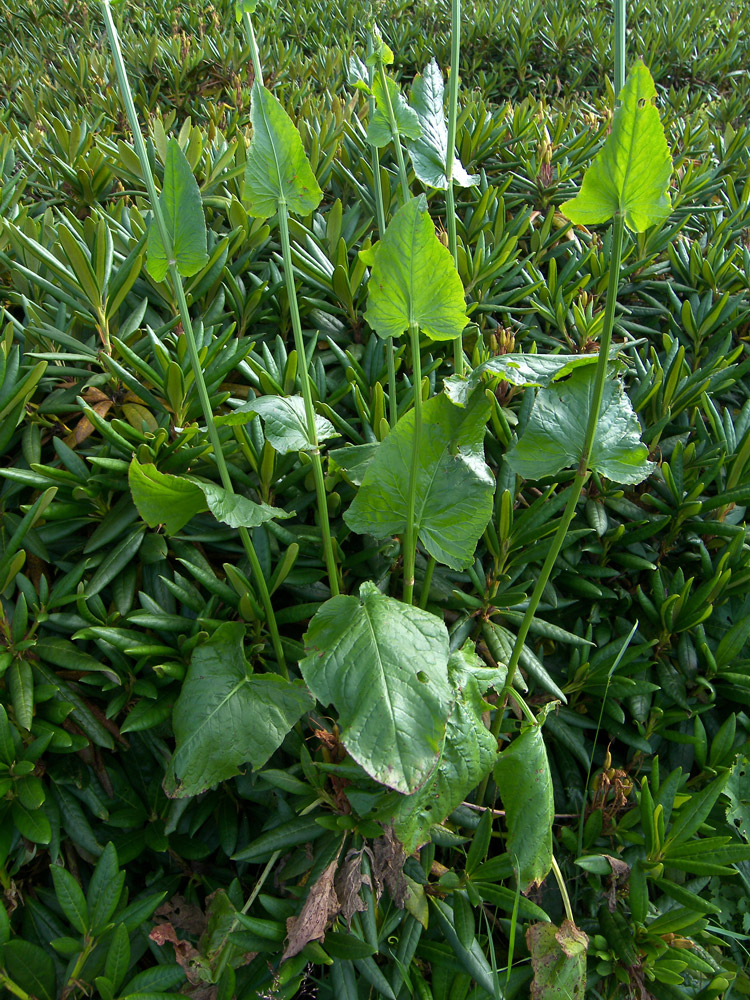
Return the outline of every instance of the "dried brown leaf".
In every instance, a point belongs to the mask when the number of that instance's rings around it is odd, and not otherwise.
[[[324,941],[326,925],[339,911],[339,904],[334,885],[334,881],[338,863],[338,856],[329,864],[311,888],[298,916],[287,918],[287,946],[281,958],[282,963],[288,958],[298,955],[310,941]]]
[[[403,868],[406,856],[403,846],[396,836],[392,827],[384,827],[384,835],[373,841],[373,876],[380,896],[380,886],[384,885],[395,905],[400,908],[404,909],[408,886],[403,874]]]
[[[369,875],[362,870],[362,855],[365,850],[371,855],[368,847],[361,850],[352,849],[348,852],[336,877],[335,884],[336,893],[340,904],[340,911],[347,923],[349,929],[352,917],[356,912],[363,912],[367,909],[367,905],[361,896],[361,890],[364,885],[372,890],[372,881]]]

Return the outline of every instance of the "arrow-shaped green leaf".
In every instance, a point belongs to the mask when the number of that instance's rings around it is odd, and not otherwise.
[[[167,146],[164,182],[159,202],[172,245],[173,259],[181,276],[189,277],[201,270],[208,260],[207,247],[207,232],[200,190],[186,157],[177,140],[172,137]],[[156,281],[163,281],[169,268],[170,260],[165,249],[156,220],[152,219],[149,230],[147,248],[147,270]]]
[[[449,251],[438,239],[431,219],[426,210],[426,199],[422,196],[406,203],[393,217],[382,239],[369,250],[360,251],[360,258],[372,268],[368,289],[368,305],[365,317],[381,338],[402,336],[412,322],[416,322],[421,332],[434,340],[449,340],[460,335],[467,322],[464,292]]]
[[[656,92],[650,72],[641,61],[633,66],[619,97],[619,104],[614,114],[611,133],[586,172],[579,195],[561,205],[561,210],[574,224],[588,225],[608,222],[616,213],[623,213],[626,226],[637,233],[665,219],[672,209],[668,189],[672,171],[672,161],[658,111],[653,102]]]
[[[322,193],[308,161],[298,130],[278,100],[257,80],[253,85],[250,114],[253,132],[246,164],[244,197],[248,213],[253,217],[268,218],[276,213],[280,200],[285,200],[290,212],[304,216],[313,211],[322,200]]]

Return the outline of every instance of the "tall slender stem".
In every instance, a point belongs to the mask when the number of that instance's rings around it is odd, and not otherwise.
[[[405,162],[399,133],[389,89],[388,88],[388,81],[384,66],[381,60],[378,69],[381,81],[389,124],[395,150],[404,205],[409,201],[411,194],[408,184]]]
[[[102,0],[106,28],[121,94],[154,216],[169,262],[169,273],[176,297],[190,361],[198,394],[222,485],[231,495],[234,491],[219,437],[200,360],[189,310],[181,279],[175,263],[172,242],[160,203],[146,148],[132,96],[116,29],[112,17],[109,0]],[[246,553],[263,606],[272,643],[281,673],[288,676],[284,653],[266,581],[247,529],[239,528],[239,535]]]
[[[578,466],[564,511],[539,575],[520,626],[508,665],[506,681],[498,703],[502,704],[511,691],[512,682],[529,629],[573,517],[584,485],[589,476],[588,464],[598,422],[606,375],[613,329],[624,232],[623,216],[618,213],[614,219],[612,233],[612,245],[608,272],[609,276],[602,333],[584,444]],[[492,723],[492,733],[497,736],[502,716],[498,711]]]
[[[625,84],[626,70],[626,0],[613,0],[614,4],[614,72],[615,94],[619,94]]]
[[[461,30],[461,0],[452,0],[451,11],[451,59],[449,83],[448,132],[446,163],[446,176],[448,184],[446,195],[446,217],[449,248],[454,260],[454,264],[458,270],[457,238],[453,174],[457,123],[457,110]],[[454,339],[454,369],[456,374],[462,375],[464,366],[462,335]]]
[[[375,207],[379,238],[383,238],[386,228],[386,220],[380,172],[380,164],[378,147],[373,144],[371,150]],[[389,413],[389,422],[391,427],[395,426],[398,419],[398,409],[396,395],[396,381],[393,337],[387,337],[385,345],[388,379]],[[375,97],[371,94],[369,98],[369,111],[370,121],[374,117],[376,110]],[[374,47],[371,30],[368,36],[368,57],[372,54]],[[374,77],[374,67],[369,68],[369,81],[371,89]]]
[[[243,12],[242,19],[243,25],[250,50],[253,66],[255,79],[259,85],[263,86],[263,74],[259,51],[253,25],[249,13]]]
[[[432,579],[436,563],[435,557],[430,555],[425,569],[419,605],[419,608],[426,609],[428,603]]]
[[[324,553],[332,597],[339,594],[338,574],[331,535],[324,478],[315,422],[315,414],[306,353],[296,293],[290,243],[288,207],[285,198],[280,198],[278,202],[278,212],[285,280],[296,349],[299,360],[298,367],[298,374],[301,384],[304,403],[308,435],[313,446],[311,455]]]
[[[419,339],[419,328],[417,322],[410,322],[409,328],[413,365],[414,417],[413,446],[407,498],[407,515],[403,551],[404,575],[403,598],[405,603],[411,604],[413,599],[417,535],[414,522],[415,514],[417,477],[420,449],[422,413],[421,361]]]

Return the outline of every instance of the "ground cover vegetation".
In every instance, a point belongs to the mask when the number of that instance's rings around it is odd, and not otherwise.
[[[0,447],[0,885],[0,991],[13,997],[420,998],[725,998],[750,995],[750,558],[744,518],[750,495],[750,200],[746,5],[669,1],[655,18],[645,3],[620,3],[450,5],[363,4],[99,4],[10,1],[0,12]]]

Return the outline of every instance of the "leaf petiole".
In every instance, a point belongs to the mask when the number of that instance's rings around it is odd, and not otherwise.
[[[414,416],[413,444],[407,496],[407,512],[403,551],[404,573],[403,601],[412,605],[413,597],[416,551],[415,508],[422,419],[422,410],[421,361],[419,339],[419,325],[413,321],[408,324],[411,343],[413,366]]]

